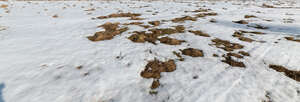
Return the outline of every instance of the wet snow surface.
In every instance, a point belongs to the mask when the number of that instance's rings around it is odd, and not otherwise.
[[[181,2],[159,1],[148,2],[142,1],[113,1],[109,2],[99,1],[90,2],[84,1],[54,2],[0,2],[0,102],[300,102],[300,86],[299,82],[300,60],[300,3],[294,1],[290,2],[286,1],[267,1],[261,0],[248,2],[232,1],[228,2],[220,1],[201,1]],[[100,19],[96,17],[120,13],[137,13],[141,16],[115,17]],[[122,32],[104,29],[103,24],[117,24],[120,28],[127,26],[128,30]],[[117,32],[108,39],[97,41],[91,41],[86,37],[91,36],[99,37],[102,33],[111,34],[111,32]],[[282,71],[269,68],[270,64],[284,66]],[[171,61],[172,71],[162,70],[158,68],[169,68],[166,61]],[[160,74],[160,78],[156,76],[145,77],[142,73],[147,74]],[[141,24],[133,25],[124,24],[133,22],[142,22]],[[153,73],[155,66],[161,71]],[[140,31],[147,31],[143,35]],[[157,64],[150,64],[151,60]],[[134,33],[138,36],[131,37]],[[150,23],[148,21],[160,21]],[[285,72],[289,72],[289,77]],[[156,83],[152,85],[154,79]],[[245,20],[238,22],[232,21]],[[165,33],[156,33],[161,31]],[[176,26],[180,26],[177,30]],[[264,33],[259,34],[254,32]]]

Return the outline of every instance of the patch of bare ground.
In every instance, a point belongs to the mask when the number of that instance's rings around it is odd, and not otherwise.
[[[268,4],[263,3],[265,4],[261,4],[263,5],[260,7],[267,8],[274,8],[276,7]]]
[[[124,23],[123,25],[141,25],[145,23],[143,22],[132,22],[128,23]]]
[[[159,28],[159,29],[157,28],[148,30],[152,33],[146,33],[146,31],[137,31],[133,32],[134,34],[127,38],[134,42],[139,43],[149,42],[155,44],[156,44],[155,42],[159,39],[158,37],[160,36],[173,34],[178,33],[183,33],[185,28],[183,27],[185,26],[180,25],[176,26],[174,27],[176,28]],[[173,39],[163,38],[165,39],[161,39],[160,41],[165,43],[166,44],[172,44],[176,45],[177,43],[181,43],[184,41],[174,39],[172,40]]]
[[[293,37],[285,37],[286,40],[297,42],[300,42],[300,39],[296,39]]]
[[[171,20],[172,22],[176,23],[183,22],[187,20],[193,21],[197,21],[197,18],[189,16],[185,16],[183,17],[175,18]]]
[[[146,18],[135,17],[137,16],[132,16],[132,18],[131,16],[129,20],[144,20]]]
[[[250,56],[250,54],[248,52],[242,51],[237,52],[241,54],[244,56]]]
[[[167,37],[161,37],[163,38],[159,38],[159,41],[162,43],[170,45],[179,45],[184,42],[187,42],[184,40],[178,40],[173,38]]]
[[[148,23],[154,26],[158,26],[162,23],[159,21],[152,21],[148,22]]]
[[[7,8],[9,6],[5,4],[2,4],[0,7],[1,8]]]
[[[132,18],[137,17],[142,15],[137,13],[132,13],[128,12],[130,13],[117,13],[111,14],[107,16],[100,16],[96,18],[100,19],[104,19],[113,18],[124,17],[128,17]]]
[[[180,59],[177,60],[182,61],[184,61],[184,59],[181,55],[181,54],[175,51],[171,52]]]
[[[262,35],[266,33],[255,31],[251,31],[239,30],[239,32],[244,33],[250,33],[260,35]]]
[[[210,35],[199,30],[190,30],[188,31],[196,35],[206,37],[210,37]]]
[[[218,14],[214,12],[210,12],[208,13],[200,13],[195,15],[196,17],[200,17],[201,19],[201,17],[212,16],[217,16]]]
[[[256,41],[252,39],[247,37],[244,37],[244,34],[241,32],[235,31],[237,32],[233,32],[235,33],[231,36],[236,37],[239,39],[239,40],[251,43],[251,42]]]
[[[242,62],[236,61],[232,59],[232,55],[233,56],[235,55],[228,54],[227,55],[223,55],[223,58],[224,56],[225,60],[220,60],[225,63],[226,63],[231,66],[234,67],[240,67],[245,68],[246,67],[244,63]]]
[[[128,30],[128,27],[119,28],[119,24],[121,23],[113,23],[110,22],[106,23],[98,27],[102,27],[106,30],[104,31],[97,32],[92,36],[88,36],[87,38],[92,41],[96,41],[109,40],[113,38],[113,37],[122,33]]]
[[[252,27],[258,29],[268,29],[268,27],[257,24],[253,25],[247,25],[248,27]]]
[[[257,18],[257,16],[253,15],[245,15],[244,18]]]
[[[203,51],[198,49],[192,48],[187,48],[185,49],[179,51],[181,51],[183,55],[185,55],[193,57],[204,57],[204,55]]]
[[[241,49],[245,47],[244,46],[240,44],[236,43],[233,43],[229,41],[220,39],[218,38],[216,38],[212,40],[213,44],[214,45],[218,48],[222,49],[226,51],[233,51],[237,49]]]
[[[240,24],[248,24],[248,22],[244,20],[240,20],[238,21],[232,21],[232,22]]]
[[[161,72],[172,72],[176,70],[176,65],[174,60],[170,60],[163,62],[156,59],[153,60],[148,62],[148,63],[145,67],[145,68],[140,74],[142,77],[148,79],[152,78],[153,80],[153,82],[151,86],[150,87],[151,89],[155,89],[159,87],[160,85],[159,80],[161,77]]]
[[[199,8],[199,9],[192,11],[184,11],[187,12],[195,12],[193,13],[200,12],[208,12],[212,10],[210,9]]]
[[[286,68],[285,67],[280,65],[275,65],[271,64],[270,63],[269,68],[273,69],[278,72],[284,73],[286,76],[299,82],[300,82],[300,71],[296,71],[290,70]]]

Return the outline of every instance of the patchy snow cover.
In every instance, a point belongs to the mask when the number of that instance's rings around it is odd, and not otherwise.
[[[88,1],[82,1],[52,2],[48,1],[24,2],[0,2],[0,27],[0,102],[129,102],[300,102],[300,83],[268,67],[271,64],[281,65],[293,71],[300,71],[300,43],[295,41],[289,41],[284,38],[288,36],[300,39],[300,3],[296,1],[269,1],[265,0],[253,1],[187,1],[181,2],[159,1]],[[186,32],[164,36],[187,41],[179,45],[168,45],[157,42],[156,45],[148,42],[142,43],[135,43],[127,38],[135,31],[148,31],[144,28],[136,25],[128,25],[129,30],[116,36],[112,39],[94,42],[87,39],[87,36],[91,36],[96,32],[105,30],[96,26],[109,22],[129,23],[134,21],[127,18],[91,19],[98,17],[120,12],[141,13],[139,17],[146,19],[137,21],[149,26],[148,21],[159,21],[172,19],[185,16],[194,16],[198,12],[184,12],[198,10],[198,8],[209,9],[219,15],[214,16],[200,17],[195,21],[188,20],[177,23],[170,21],[163,22],[154,28],[169,28],[173,26],[184,25]],[[193,57],[182,55],[184,61],[175,60],[176,71],[161,74],[160,85],[157,89],[150,89],[152,79],[144,79],[140,74],[144,69],[147,62],[156,59],[163,61],[178,58],[171,52],[187,48],[195,48],[203,51],[205,57]],[[233,58],[244,63],[246,68],[233,67],[221,61],[225,59],[221,55],[228,53],[224,50],[216,47],[211,40],[218,38],[243,45],[244,48],[232,52],[243,51],[247,52],[251,55],[242,59]],[[243,37],[251,38],[256,41],[249,43],[232,36],[236,30],[257,31],[267,34],[260,35],[245,33]],[[201,30],[212,37],[197,36],[187,30]],[[269,28],[267,29],[257,29],[249,26],[258,24]],[[250,24],[238,24],[231,21],[246,20]],[[276,8],[261,7],[264,4],[276,6]],[[256,15],[252,18],[244,18],[245,15]],[[152,95],[148,92],[158,92]],[[220,57],[213,57],[214,53]]]

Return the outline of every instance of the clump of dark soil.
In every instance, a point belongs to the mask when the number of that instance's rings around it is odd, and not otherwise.
[[[250,54],[248,52],[242,51],[237,52],[245,56],[250,56]]]
[[[151,86],[151,89],[154,89],[159,87],[160,85],[159,80],[161,77],[161,72],[172,72],[176,70],[176,65],[174,60],[169,60],[165,62],[160,61],[156,59],[155,60],[149,61],[147,65],[146,65],[144,70],[142,71],[140,75],[144,78],[150,79],[148,78],[153,78],[154,80]]]
[[[152,21],[148,22],[148,23],[154,26],[158,26],[162,23],[159,21]]]
[[[206,37],[210,37],[210,35],[199,30],[194,30],[196,31],[190,30],[188,31],[196,35]]]
[[[218,48],[222,49],[226,51],[233,51],[237,49],[241,49],[245,47],[244,46],[237,43],[231,43],[231,42],[226,40],[222,40],[218,38],[214,39],[211,41],[215,44],[212,45],[214,45]]]
[[[172,45],[179,45],[184,42],[187,42],[184,40],[178,40],[173,38],[167,37],[163,37],[159,39],[160,42],[165,44]]]
[[[146,18],[142,18],[135,16],[131,16],[129,20],[144,20]]]
[[[227,53],[227,56],[231,56],[232,58],[232,56],[238,58],[245,58],[243,56],[236,53]]]
[[[124,23],[123,25],[141,25],[145,23],[142,22],[132,22],[128,23]]]
[[[158,39],[159,41],[158,37],[161,36],[168,34],[169,36],[169,34],[182,33],[184,32],[184,27],[180,25],[178,26],[176,26],[174,30],[174,28],[162,28],[150,29],[151,33],[147,33],[144,31],[136,31],[132,33],[135,33],[128,38],[129,39],[134,42],[140,43],[149,42],[155,44],[157,43],[155,43]],[[165,43],[166,44],[170,44],[172,43],[176,45],[175,43],[180,43],[178,42],[182,43],[184,41],[174,39],[172,40],[166,38],[162,38],[164,39],[159,40]]]
[[[113,23],[107,22],[109,23],[106,23],[98,27],[102,27],[106,30],[104,31],[97,32],[92,36],[88,36],[87,38],[92,41],[110,40],[111,39],[115,36],[120,34],[128,30],[128,28],[127,27],[119,28],[119,23]]]
[[[196,17],[200,17],[213,16],[217,16],[218,14],[214,12],[210,12],[208,13],[200,13],[195,15]]]
[[[291,41],[300,42],[300,39],[296,39],[293,37],[285,37],[285,39]]]
[[[182,22],[183,22],[187,20],[193,21],[197,21],[197,18],[189,16],[185,16],[183,17],[175,18],[171,20],[171,21],[175,23]]]
[[[200,8],[200,9],[192,11],[184,11],[187,12],[195,12],[193,13],[200,12],[208,12],[212,10],[210,9],[206,9]]]
[[[257,18],[257,16],[253,15],[245,15],[244,18]]]
[[[105,19],[112,18],[125,17],[132,17],[130,18],[134,17],[132,18],[136,17],[141,16],[141,14],[135,13],[113,13],[115,14],[111,14],[107,16],[100,16],[96,18],[101,19]]]
[[[233,67],[242,67],[242,68],[246,67],[244,63],[242,62],[237,61],[233,60],[231,56],[227,54],[228,55],[224,55],[222,56],[226,59],[224,60],[220,60],[223,62],[228,64]]]
[[[232,21],[232,22],[240,24],[248,24],[248,22],[244,20],[240,20],[238,21]]]
[[[179,58],[179,61],[184,61],[184,59],[181,55],[181,54],[175,51],[171,52]]]
[[[239,32],[244,33],[248,33],[260,35],[264,34],[266,33],[255,31],[251,31],[239,30]]]
[[[264,3],[263,5],[262,3],[262,7],[265,8],[275,8],[275,6],[269,5]]]
[[[238,39],[242,41],[248,42],[252,43],[250,42],[256,41],[252,39],[244,36],[245,35],[241,32],[235,31],[237,32],[233,32],[235,33],[231,36],[235,37],[239,38]]]
[[[198,49],[192,48],[187,48],[185,49],[179,51],[181,51],[183,55],[185,55],[193,57],[203,57],[204,55],[203,51]]]
[[[276,65],[270,64],[269,67],[270,68],[274,69],[275,71],[284,73],[286,76],[299,82],[300,80],[300,71],[293,71],[288,69],[283,66],[279,65]]]

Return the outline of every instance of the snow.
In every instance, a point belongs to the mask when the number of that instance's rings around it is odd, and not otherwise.
[[[126,102],[244,102],[261,102],[266,99],[266,92],[270,92],[273,102],[300,102],[300,83],[269,68],[268,64],[276,64],[285,66],[291,70],[300,71],[300,43],[284,40],[285,36],[300,36],[300,10],[296,8],[281,9],[277,8],[259,8],[264,3],[269,4],[283,2],[280,6],[300,7],[300,2],[274,1],[260,0],[258,1],[188,1],[184,2],[156,1],[108,1],[58,1],[54,2],[46,1],[24,2],[18,1],[0,2],[0,4],[9,4],[8,8],[0,8],[0,102]],[[187,30],[201,30],[208,33],[212,38],[201,37],[189,33],[169,35],[170,37],[188,41],[180,45],[173,46],[162,44],[154,45],[150,43],[135,43],[127,39],[133,31],[140,31],[145,29],[137,26],[129,26],[130,30],[109,40],[95,42],[89,41],[86,37],[104,29],[96,27],[107,22],[117,22],[124,23],[133,22],[125,18],[100,19],[92,20],[91,18],[115,13],[119,11],[125,12],[142,13],[141,18],[146,18],[143,22],[159,20],[168,20],[186,15],[194,16],[192,12],[184,12],[198,9],[197,5],[203,8],[210,8],[219,15],[200,18],[196,21],[187,21],[180,23],[165,22],[158,28],[164,28],[183,24]],[[188,47],[204,50],[205,57],[197,58],[186,56],[184,61],[176,61],[177,68],[174,72],[162,73],[161,86],[157,89],[158,95],[149,94],[152,80],[143,78],[139,75],[149,60],[156,58],[163,61],[177,58],[171,53]],[[245,45],[244,51],[250,52],[251,56],[240,60],[246,64],[247,68],[232,67],[220,61],[222,57],[212,57],[213,54],[223,55],[225,51],[209,45],[213,38],[220,38]],[[254,42],[250,43],[241,41],[231,36],[235,30],[260,31],[268,34],[262,35],[257,35],[250,37],[256,40],[265,41],[267,43]],[[260,24],[271,28],[260,30],[239,24],[232,23],[232,21],[244,19],[244,15],[254,14],[259,18],[250,18],[251,24]],[[283,23],[283,18],[295,19],[293,23]],[[210,18],[216,19],[217,23],[209,23]],[[94,7],[96,11],[83,11]],[[152,15],[154,11],[158,11],[157,15]],[[79,70],[75,68],[79,66],[84,66]],[[262,20],[270,18],[271,22]],[[51,16],[58,14],[57,19]],[[193,76],[198,76],[198,79],[193,79]],[[141,6],[148,6],[150,7],[137,8]],[[116,59],[119,55],[123,59]],[[153,12],[144,12],[151,9]],[[4,13],[7,9],[10,13]],[[88,12],[93,13],[88,16]],[[152,54],[148,53],[151,49]],[[256,13],[258,11],[263,13]]]

